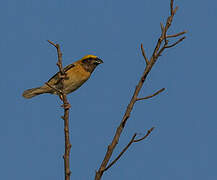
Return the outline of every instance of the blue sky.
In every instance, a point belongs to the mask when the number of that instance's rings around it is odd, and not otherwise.
[[[71,162],[72,180],[94,179],[95,171],[99,166],[105,153],[107,145],[111,142],[115,130],[119,123],[145,65],[139,47],[142,42],[149,58],[160,34],[160,21],[165,22],[166,18],[169,13],[169,0],[164,1],[138,0],[132,1],[96,0],[88,1],[71,0],[56,1],[10,0],[2,1],[0,9],[1,25],[0,33],[1,37],[0,45],[1,53],[1,111],[0,134],[1,147],[0,159],[1,179],[20,179],[24,180],[63,179],[63,158],[64,146],[63,121],[59,118],[62,114],[61,103],[56,96],[48,95],[42,95],[29,100],[22,98],[21,94],[26,89],[39,86],[45,82],[57,71],[56,62],[56,50],[45,41],[50,40],[60,43],[63,54],[63,64],[67,65],[87,54],[96,54],[106,62],[97,68],[90,80],[77,91],[67,96],[72,106],[70,113],[70,130],[72,147],[71,152]],[[154,125],[156,128],[148,139],[133,145],[121,159],[103,176],[104,180],[116,179],[135,180],[152,179],[167,180],[171,179],[182,180],[194,179],[201,180],[212,180],[217,178],[217,145],[216,141],[217,133],[217,124],[216,117],[217,97],[216,93],[217,57],[216,44],[217,38],[216,1],[192,1],[184,0],[175,2],[179,9],[169,32],[173,33],[188,30],[187,39],[177,46],[164,52],[150,74],[140,94],[141,97],[151,94],[161,88],[165,87],[166,91],[150,100],[138,102],[135,107],[123,133],[113,158],[119,153],[135,132],[142,134]]]

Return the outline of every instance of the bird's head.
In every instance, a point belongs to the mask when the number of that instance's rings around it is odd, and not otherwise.
[[[97,56],[91,55],[87,55],[83,57],[80,61],[81,65],[83,66],[85,70],[92,73],[94,70],[98,65],[103,63],[103,61],[99,58]]]

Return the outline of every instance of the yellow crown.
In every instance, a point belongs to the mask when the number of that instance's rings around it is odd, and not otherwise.
[[[82,60],[86,59],[91,58],[95,59],[98,58],[97,56],[93,55],[88,55],[84,56],[81,60]]]

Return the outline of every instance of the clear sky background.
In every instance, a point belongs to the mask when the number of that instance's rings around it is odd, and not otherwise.
[[[140,44],[142,42],[149,58],[160,34],[160,21],[165,22],[169,12],[169,0],[128,0],[124,1],[110,0],[49,0],[8,0],[1,2],[0,12],[1,22],[0,34],[1,70],[1,77],[0,84],[1,88],[0,155],[0,180],[42,180],[46,179],[59,180],[64,178],[62,157],[64,150],[64,143],[63,122],[60,118],[64,111],[60,108],[61,103],[57,96],[49,95],[42,95],[29,100],[23,98],[21,94],[26,89],[39,86],[45,82],[57,71],[56,62],[56,50],[46,40],[50,40],[60,43],[62,49],[64,65],[70,64],[87,54],[95,54],[104,60],[104,64],[100,65],[93,74],[90,80],[77,91],[67,96],[72,106],[70,113],[70,130],[72,147],[71,152],[71,179],[78,180],[94,179],[95,171],[99,166],[104,156],[108,143],[110,143],[138,81],[144,69],[145,63],[140,51]],[[118,154],[136,132],[142,135],[153,126],[157,127],[148,139],[133,145],[121,159],[108,171],[103,176],[103,180],[141,180],[145,179],[172,180],[212,180],[217,179],[217,122],[216,118],[217,96],[217,45],[217,1],[211,0],[207,1],[201,0],[195,1],[183,0],[174,2],[179,7],[172,26],[169,32],[174,33],[187,30],[187,39],[177,46],[164,52],[150,74],[140,94],[141,97],[149,95],[165,86],[166,91],[150,100],[136,103],[135,107],[122,135],[113,158]]]

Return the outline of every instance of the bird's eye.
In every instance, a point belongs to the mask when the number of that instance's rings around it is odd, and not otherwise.
[[[81,62],[86,63],[88,62],[88,59],[85,59]]]
[[[81,62],[86,63],[87,63],[91,64],[95,62],[93,58],[89,58],[85,59]]]

